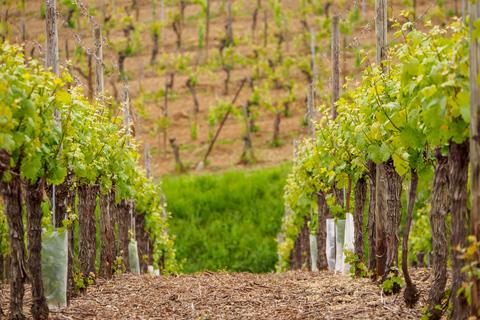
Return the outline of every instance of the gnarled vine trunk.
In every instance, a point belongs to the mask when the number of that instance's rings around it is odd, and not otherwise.
[[[10,289],[10,319],[26,319],[22,309],[23,305],[23,299],[25,290],[24,285],[27,274],[25,256],[24,231],[23,226],[21,196],[21,179],[18,171],[13,174],[9,183],[0,181],[0,193],[3,200],[4,210],[7,220],[9,229],[10,247],[9,279]]]
[[[32,301],[31,314],[34,319],[48,319],[49,311],[44,293],[41,258],[42,240],[42,223],[43,211],[41,205],[43,201],[43,196],[45,181],[45,176],[32,184],[29,180],[25,184],[25,195],[24,199],[27,211],[27,230],[28,252],[28,267],[31,281]]]
[[[463,294],[457,295],[458,290],[462,287],[462,283],[467,281],[467,275],[461,271],[465,264],[465,260],[462,257],[462,253],[458,251],[458,246],[462,249],[466,248],[467,244],[467,205],[468,197],[467,188],[468,176],[469,154],[468,138],[464,143],[458,144],[452,141],[450,142],[448,159],[449,171],[449,184],[450,202],[451,224],[451,249],[452,271],[452,294],[451,298],[453,307],[451,317],[453,319],[467,319],[469,316],[469,308],[466,297]]]
[[[432,233],[432,241],[434,261],[433,266],[433,271],[434,281],[429,293],[428,306],[428,313],[431,314],[430,319],[439,320],[442,316],[442,311],[436,308],[437,304],[441,306],[447,279],[448,242],[447,235],[447,226],[446,221],[449,210],[450,195],[449,192],[449,173],[448,158],[442,155],[440,146],[435,149],[436,163],[432,185],[431,208],[430,221]]]
[[[377,264],[376,251],[376,227],[375,218],[376,196],[376,165],[370,158],[367,162],[369,173],[369,190],[370,194],[369,198],[368,217],[367,225],[368,241],[368,246],[369,250],[368,257],[368,271],[372,273],[374,278],[377,276],[376,271]]]
[[[89,274],[96,275],[96,263],[97,239],[96,224],[97,220],[95,215],[97,203],[96,199],[99,192],[100,186],[98,182],[94,183],[96,184],[91,185],[88,191],[88,240],[90,244],[88,251],[88,268]]]
[[[129,229],[131,224],[130,213],[130,200],[122,199],[118,206],[118,227],[119,247],[118,249],[123,261],[124,272],[130,272],[129,253],[128,247],[129,241]]]
[[[302,269],[303,266],[307,270],[311,270],[311,260],[309,239],[310,231],[308,227],[308,223],[311,218],[307,216],[304,221],[304,224],[300,231],[294,244],[294,247],[291,253],[290,266],[292,270],[297,270]]]
[[[136,213],[134,217],[135,217],[135,233],[138,249],[139,260],[140,274],[144,274],[148,273],[148,265],[146,259],[148,256],[148,234],[145,228],[145,212],[140,213]]]
[[[94,275],[96,270],[95,266],[96,250],[96,221],[95,216],[96,202],[96,198],[99,188],[99,183],[94,184],[85,184],[78,187],[78,202],[77,206],[79,227],[79,257],[81,265],[81,272],[84,279],[91,277],[90,272]]]
[[[109,204],[108,193],[105,194],[101,193],[99,195],[100,219],[100,263],[98,275],[104,278],[110,279],[112,274],[111,269],[111,265],[107,261],[107,252],[108,248],[107,239],[107,235],[110,230]],[[110,261],[111,259],[111,251],[110,253]]]
[[[367,182],[364,174],[357,182],[355,188],[355,196],[354,216],[353,214],[354,222],[354,254],[358,257],[360,262],[365,263],[364,240],[363,223],[365,203],[367,196]],[[360,271],[357,267],[354,273],[358,276],[360,276]]]
[[[115,232],[115,228],[116,224],[118,208],[116,201],[115,182],[112,183],[112,188],[109,192],[109,211],[110,223],[109,225],[110,229],[109,233],[110,237],[109,242],[107,243],[110,249],[111,253],[111,259],[112,259],[111,263],[112,269],[114,266],[114,262],[118,254],[117,251]],[[108,248],[106,253],[108,254]]]
[[[0,283],[3,283],[4,281],[4,253],[0,251]],[[1,242],[1,238],[0,240]]]
[[[403,238],[402,257],[402,268],[404,275],[406,286],[404,293],[404,299],[407,307],[412,308],[415,306],[419,299],[419,291],[413,282],[409,274],[408,265],[408,242],[410,230],[412,225],[413,217],[413,211],[418,183],[418,174],[416,170],[412,168],[411,171],[411,176],[410,189],[408,195],[408,204],[406,222],[404,230]]]
[[[88,190],[89,186],[85,184],[78,187],[77,191],[78,195],[77,211],[78,213],[79,237],[78,242],[79,252],[78,256],[80,261],[80,271],[84,279],[88,278],[89,269],[88,260],[88,249],[90,245],[88,235],[89,228],[88,221]]]
[[[75,272],[74,258],[75,240],[75,231],[76,221],[72,221],[72,222],[68,227],[68,270],[67,299],[67,303],[70,304],[71,299],[78,296],[78,291],[77,291],[73,275]],[[75,206],[76,198],[76,187],[72,191],[70,189],[66,200],[67,206],[71,210],[71,214],[76,212],[76,204]]]
[[[328,262],[326,254],[326,241],[327,237],[326,224],[326,220],[330,213],[330,210],[325,198],[326,197],[326,193],[322,191],[315,193],[317,194],[318,216],[317,249],[318,253],[317,266],[318,270],[328,270]]]
[[[402,179],[395,169],[392,157],[384,164],[387,190],[386,194],[387,206],[386,217],[387,215],[386,232],[387,255],[384,274],[381,282],[385,282],[388,278],[389,273],[393,272],[394,276],[398,276],[398,256],[399,234],[399,230],[401,218],[401,203],[402,183]],[[399,283],[393,283],[392,293],[398,293],[401,289]]]
[[[377,273],[377,276],[383,277],[386,269],[387,249],[387,237],[386,233],[387,217],[387,200],[386,196],[387,190],[387,186],[385,170],[385,163],[380,163],[376,165],[376,188],[375,192],[376,196],[375,209],[376,242]]]

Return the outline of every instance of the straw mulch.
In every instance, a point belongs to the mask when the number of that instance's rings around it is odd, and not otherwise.
[[[75,299],[67,309],[52,311],[51,318],[58,319],[290,319],[419,319],[422,315],[419,309],[425,305],[429,289],[433,280],[429,269],[412,269],[413,279],[421,291],[421,297],[416,309],[407,309],[403,301],[403,290],[399,295],[385,296],[370,279],[357,279],[353,280],[348,277],[327,272],[287,272],[282,274],[216,273],[207,271],[200,274],[159,277],[146,275],[140,276],[125,274],[116,276],[110,281],[98,280],[96,285],[89,287],[86,294]],[[7,310],[8,285],[1,285],[0,301],[3,311]],[[27,286],[25,311],[28,317],[30,305],[30,290]]]

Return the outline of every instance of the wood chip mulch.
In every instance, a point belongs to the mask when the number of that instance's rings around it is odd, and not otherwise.
[[[414,310],[406,308],[403,299],[403,289],[400,294],[387,296],[382,294],[377,284],[368,279],[354,279],[329,272],[288,272],[280,274],[221,273],[205,272],[198,274],[153,277],[148,275],[140,276],[125,274],[116,276],[110,281],[98,280],[96,285],[89,287],[87,293],[73,300],[67,309],[51,311],[51,319],[238,319],[419,319],[422,315],[419,309],[426,304],[429,289],[433,280],[429,269],[412,269],[412,278],[421,292],[420,302]],[[5,313],[8,309],[9,285],[1,285],[0,304]],[[25,299],[25,313],[29,318],[31,299],[30,289],[27,285]]]

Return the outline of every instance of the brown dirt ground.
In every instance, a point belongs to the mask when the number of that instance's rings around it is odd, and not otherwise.
[[[411,268],[412,278],[421,292],[420,300],[415,309],[406,308],[403,298],[403,290],[398,295],[384,296],[378,286],[369,279],[351,279],[347,276],[335,275],[331,272],[286,272],[281,274],[217,273],[206,271],[200,274],[153,277],[149,275],[139,276],[124,274],[116,276],[110,281],[99,280],[97,285],[90,286],[86,294],[73,300],[68,308],[61,310],[54,310],[51,314],[51,319],[332,319],[420,319],[422,314],[420,310],[426,303],[433,276],[428,277],[430,269]],[[3,310],[8,310],[7,298],[9,294],[8,285],[1,285],[0,304]],[[27,285],[24,313],[29,317],[30,299],[30,289]]]
[[[305,113],[306,79],[300,72],[295,71],[292,76],[298,81],[297,100],[291,108],[292,116],[282,118],[280,126],[280,139],[286,143],[282,146],[275,148],[270,147],[273,131],[273,113],[260,106],[259,117],[256,122],[261,130],[253,135],[253,142],[258,162],[247,166],[238,163],[243,149],[243,120],[230,117],[219,137],[219,141],[225,143],[216,145],[210,157],[211,162],[206,171],[213,171],[251,167],[267,167],[292,159],[293,149],[292,142],[294,138],[306,134],[306,129],[301,126],[302,119]],[[197,88],[200,107],[198,138],[193,142],[190,137],[187,108],[193,106],[192,98],[185,84],[188,75],[177,75],[175,79],[174,92],[179,95],[176,100],[169,103],[169,112],[175,123],[169,128],[168,137],[177,137],[182,161],[192,170],[208,149],[208,129],[207,119],[209,107],[216,104],[216,92],[221,93],[225,74],[222,69],[213,70],[214,80],[202,75]],[[125,60],[125,69],[131,77],[129,84],[134,98],[138,88],[138,68],[141,61],[147,66],[144,87],[145,92],[152,92],[164,87],[166,78],[148,65],[152,44],[147,27],[142,33],[142,45],[144,49],[139,55]],[[142,133],[140,138],[149,143],[152,153],[152,169],[155,176],[174,172],[174,158],[170,147],[167,148],[167,157],[163,158],[157,138],[150,135],[155,120],[162,111],[152,103],[146,103],[145,108],[148,116],[141,119]],[[39,18],[40,0],[28,0],[25,13],[10,8],[11,19],[20,27],[20,18],[26,18],[28,35],[42,45],[45,38],[45,22]],[[198,60],[196,20],[192,18],[198,14],[200,6],[196,5],[188,5],[185,11],[185,25],[183,29],[184,52],[193,55],[193,62]],[[252,15],[257,0],[243,0],[233,21],[235,37],[251,35]],[[219,15],[211,19],[211,29],[210,52],[216,51],[224,30],[228,15],[219,11],[221,1],[212,1],[211,12]],[[298,11],[300,1],[283,0],[281,5],[295,13],[289,23],[289,33],[291,37],[303,31],[299,18],[295,16]],[[223,97],[224,101],[230,101],[241,79],[252,74],[251,67],[237,67],[232,71],[229,97]],[[60,60],[65,61],[64,41],[69,38],[71,58],[75,45],[75,41],[70,31],[59,24],[59,43]],[[160,44],[159,56],[164,53],[173,54],[176,38],[171,25],[165,28],[166,40]],[[140,22],[147,23],[151,20],[151,0],[137,0],[140,4]],[[339,13],[346,14],[345,6],[355,3],[360,5],[362,1],[334,1],[329,10],[330,14]],[[359,74],[361,70],[354,67],[354,54],[348,53],[342,72],[354,76]],[[83,22],[79,33],[86,45],[92,48],[92,26],[83,27]],[[373,22],[370,32],[365,32],[360,39],[362,44],[374,48],[375,39]],[[290,50],[284,55],[309,55],[309,48],[301,48],[294,52],[292,40],[289,44]],[[423,12],[436,1],[430,0],[417,0],[418,12]],[[97,10],[96,20],[100,23],[100,8],[102,1],[84,1],[85,5],[94,6]],[[234,50],[248,56],[252,54],[252,49],[244,44],[238,44]],[[312,13],[309,17],[308,25],[319,32],[322,26],[315,22],[316,16]],[[245,87],[238,101],[238,106],[246,101],[252,90]],[[390,15],[397,17],[403,7],[395,2],[390,8]],[[110,32],[110,40],[123,39],[123,32],[117,29]],[[362,26],[367,23],[362,23],[347,38],[347,43],[360,34]],[[366,19],[371,19],[374,14],[373,5],[367,4]],[[123,8],[132,1],[116,0],[116,8]],[[262,32],[263,20],[259,18],[257,25],[257,40]],[[270,32],[274,32],[273,16],[269,11],[268,18]],[[177,6],[166,6],[166,17],[177,10]],[[19,42],[18,30],[13,28],[13,41]],[[454,9],[454,1],[448,1],[446,8]],[[103,54],[106,61],[112,60],[107,52]],[[271,94],[274,100],[278,97],[280,92],[275,92]],[[59,5],[59,12],[66,14],[65,8]],[[157,7],[157,17],[160,18],[160,3]],[[112,92],[112,87],[106,83],[106,89]],[[328,43],[321,43],[321,52]],[[393,30],[389,35],[389,39],[393,39]],[[117,89],[120,90],[121,83],[117,83]],[[329,90],[328,86],[319,90]],[[75,66],[79,66],[78,62],[73,61]],[[27,44],[27,53],[31,46]],[[234,7],[239,2],[233,1]],[[328,60],[325,67],[329,68]],[[326,57],[329,61],[330,53]],[[113,52],[115,60],[117,55]]]

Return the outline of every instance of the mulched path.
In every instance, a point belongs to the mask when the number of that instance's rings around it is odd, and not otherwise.
[[[288,272],[280,274],[216,273],[206,271],[200,274],[163,276],[155,277],[147,275],[141,276],[125,274],[115,276],[111,281],[98,280],[96,285],[90,286],[86,294],[75,299],[66,310],[52,310],[51,319],[248,319],[419,319],[422,315],[420,310],[426,303],[429,289],[433,280],[429,269],[412,269],[412,278],[421,292],[421,297],[416,309],[406,309],[403,299],[403,291],[398,295],[384,296],[375,283],[368,279],[354,279],[329,272]],[[7,285],[1,285],[0,304],[4,312],[8,307],[9,290]],[[28,318],[31,300],[29,287],[27,285],[24,310]]]

